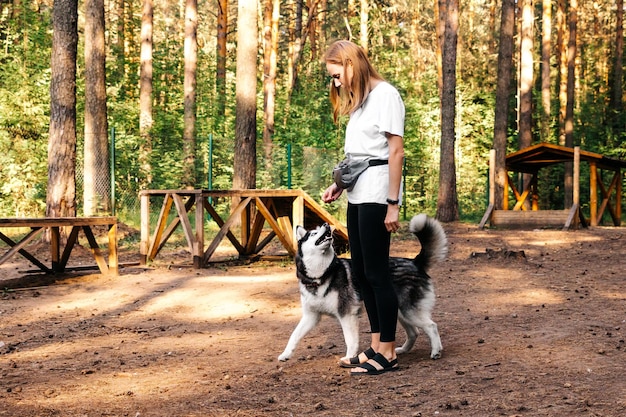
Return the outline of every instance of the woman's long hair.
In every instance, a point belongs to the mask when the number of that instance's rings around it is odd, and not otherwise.
[[[366,99],[370,91],[370,80],[373,79],[383,80],[383,78],[374,68],[371,64],[364,50],[359,46],[347,40],[340,40],[333,43],[327,50],[323,58],[323,62],[337,65],[341,65],[344,69],[344,78],[346,81],[342,88],[336,87],[334,81],[331,79],[330,88],[330,99],[333,110],[333,117],[336,124],[340,115],[349,115],[360,107]],[[351,79],[348,79],[347,70],[351,64],[353,71]]]

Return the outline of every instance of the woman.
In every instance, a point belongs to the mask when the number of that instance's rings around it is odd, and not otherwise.
[[[348,191],[347,223],[353,270],[361,292],[371,328],[371,347],[353,358],[345,358],[340,361],[340,366],[352,368],[351,375],[374,375],[398,369],[395,340],[398,310],[397,296],[391,283],[389,267],[390,236],[399,229],[399,214],[402,168],[404,155],[403,144],[405,110],[403,102],[397,90],[383,79],[370,63],[364,51],[353,42],[342,40],[332,44],[325,53],[324,60],[328,72],[332,78],[330,97],[335,123],[341,115],[349,115],[344,146],[345,155],[357,159],[373,159],[380,163],[370,165],[358,179],[353,188]],[[334,201],[344,192],[335,182],[323,192],[322,199],[326,204]]]

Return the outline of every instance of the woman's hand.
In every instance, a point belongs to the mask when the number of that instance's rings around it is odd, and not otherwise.
[[[400,227],[399,216],[399,210],[400,210],[398,205],[393,205],[389,204],[387,207],[387,211],[384,223],[387,230],[392,233],[397,231]]]
[[[343,189],[339,187],[334,183],[332,185],[327,188],[324,192],[322,196],[322,201],[325,203],[330,203],[338,199],[341,195],[343,191]]]

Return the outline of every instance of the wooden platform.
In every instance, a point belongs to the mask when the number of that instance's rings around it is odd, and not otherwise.
[[[577,218],[574,218],[574,221],[569,221],[570,214],[570,210],[548,210],[528,211],[494,210],[491,216],[490,222],[493,227],[529,229],[530,228],[562,228],[566,229],[573,228],[577,228]]]
[[[0,228],[28,228],[32,230],[18,242],[13,241],[10,237],[0,232],[0,239],[9,245],[10,249],[0,257],[0,265],[6,262],[16,254],[20,254],[44,272],[52,274],[65,272],[74,268],[68,267],[68,262],[73,249],[78,239],[78,235],[81,229],[87,239],[100,273],[118,275],[117,242],[117,217],[59,217],[57,218],[0,218]],[[25,249],[26,245],[42,234],[45,229],[50,229],[50,246],[51,264],[49,267]],[[92,226],[106,226],[108,230],[108,265],[93,234]],[[63,249],[60,228],[70,228],[66,244]]]
[[[290,256],[295,256],[297,249],[297,243],[294,232],[297,225],[312,228],[327,222],[334,228],[335,243],[339,253],[346,250],[348,242],[347,229],[313,199],[302,190],[204,190],[200,189],[188,190],[144,190],[139,193],[141,204],[141,225],[140,262],[144,264],[154,259],[180,224],[183,231],[196,268],[206,267],[215,251],[224,238],[228,238],[237,251],[240,257],[256,257],[273,238],[277,238]],[[205,213],[221,227],[219,231],[206,248],[204,229]],[[158,197],[162,199],[161,211],[155,225],[150,225],[150,201]],[[229,215],[222,218],[216,208],[218,199],[228,199],[231,204]],[[175,216],[169,220],[171,208],[175,207]],[[269,226],[269,233],[263,234],[265,225]],[[194,219],[195,227],[192,227],[190,219]]]

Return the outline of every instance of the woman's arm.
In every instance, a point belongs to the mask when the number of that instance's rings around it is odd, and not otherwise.
[[[387,133],[386,134],[389,146],[389,181],[388,198],[392,200],[399,200],[400,187],[402,176],[402,169],[404,156],[403,139],[401,136],[394,135]],[[393,232],[397,231],[400,225],[399,222],[399,205],[388,204],[387,214],[385,220],[385,225],[388,231]]]

